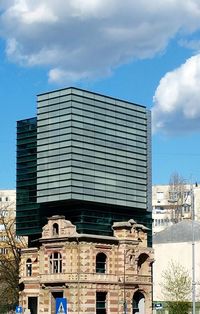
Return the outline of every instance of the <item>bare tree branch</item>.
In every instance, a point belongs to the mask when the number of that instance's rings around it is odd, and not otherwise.
[[[171,175],[169,185],[169,202],[171,205],[171,218],[174,223],[177,223],[181,221],[182,220],[183,212],[183,208],[185,201],[186,183],[184,179],[181,175],[176,172],[175,172]]]
[[[19,275],[20,253],[21,248],[27,247],[26,239],[22,237],[17,237],[15,227],[15,209],[12,203],[1,203],[0,210],[0,246],[1,251],[0,252],[0,305],[11,304],[18,304],[18,289]]]

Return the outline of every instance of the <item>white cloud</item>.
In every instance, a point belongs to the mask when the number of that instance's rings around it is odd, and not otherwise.
[[[84,72],[78,73],[80,72],[73,72],[65,71],[61,69],[57,68],[55,68],[49,71],[49,82],[55,82],[62,83],[63,81],[69,84],[72,82],[83,80],[87,80],[90,75],[90,73]]]
[[[170,39],[174,37],[178,32],[192,32],[200,28],[200,0],[150,0],[83,0],[3,0],[0,6],[0,36],[6,40],[7,46],[6,52],[9,59],[24,66],[45,65],[49,70],[49,80],[55,82],[68,81],[67,74],[73,80],[97,78],[112,72],[113,68],[135,59],[152,57],[165,49]]]
[[[199,54],[188,59],[183,65],[171,72],[168,72],[161,80],[154,96],[154,105],[152,110],[153,124],[153,130],[171,134],[188,132],[189,131],[200,131],[200,54]]]

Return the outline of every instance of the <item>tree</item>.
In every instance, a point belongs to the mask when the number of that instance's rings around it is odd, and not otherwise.
[[[20,249],[27,246],[25,238],[16,236],[15,223],[15,208],[9,203],[1,203],[0,210],[0,305],[5,306],[18,304],[18,288],[19,276],[20,254]]]
[[[189,300],[191,293],[191,289],[192,281],[190,276],[187,270],[180,264],[176,262],[172,261],[168,265],[167,269],[162,272],[162,278],[163,280],[161,284],[162,288],[162,292],[165,297],[168,301],[167,303],[169,308],[169,313],[176,314],[180,314],[188,313],[189,304]]]
[[[185,203],[185,199],[187,187],[185,181],[181,175],[176,172],[175,172],[171,175],[169,185],[169,203],[171,203],[171,211],[172,221],[174,221],[176,223],[182,220],[183,210],[184,205]]]

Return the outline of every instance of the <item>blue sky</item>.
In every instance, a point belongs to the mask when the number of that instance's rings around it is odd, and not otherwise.
[[[152,174],[153,184],[168,184],[172,172],[177,172],[187,180],[200,181],[200,147],[199,142],[200,126],[200,0],[151,0],[127,0],[123,1],[117,0],[39,0],[2,0],[0,4],[0,101],[1,105],[0,126],[0,145],[1,149],[0,166],[0,189],[10,189],[15,188],[16,135],[16,121],[22,119],[36,116],[36,95],[46,91],[69,86],[75,86],[145,105],[152,110],[152,125],[153,129],[152,142]]]

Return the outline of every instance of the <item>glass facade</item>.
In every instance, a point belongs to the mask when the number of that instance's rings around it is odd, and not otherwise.
[[[39,214],[43,216],[47,210],[52,214],[58,213],[58,207],[66,217],[70,216],[78,224],[81,230],[85,231],[84,226],[91,220],[90,225],[95,225],[98,217],[106,222],[102,230],[108,223],[109,227],[112,219],[118,220],[127,217],[134,218],[138,216],[141,223],[150,224],[150,216],[148,212],[151,206],[150,197],[151,186],[150,147],[150,115],[148,110],[143,106],[74,88],[68,88],[38,95],[37,100],[37,125],[35,118],[18,122],[18,157],[23,149],[21,143],[21,136],[26,143],[25,154],[29,155],[30,145],[34,145],[34,152],[25,170],[26,176],[31,168],[34,173],[34,191],[38,191],[36,200],[34,195],[34,206],[39,207]],[[34,128],[28,132],[32,140],[29,144],[26,138],[27,134],[22,135],[20,130],[31,124],[33,120]],[[22,179],[22,165],[18,159],[17,165],[18,181]],[[30,192],[33,187],[32,183],[25,182],[25,190]],[[107,211],[111,215],[103,219]],[[124,215],[120,213],[120,207]],[[66,206],[66,202],[71,205]]]
[[[18,121],[17,126],[17,179],[16,192],[17,190],[16,199],[17,206],[16,211],[16,223],[17,227],[18,235],[30,234],[38,234],[40,231],[40,225],[39,206],[36,201],[37,183],[36,177],[37,165],[37,122],[36,118]]]
[[[38,96],[38,114],[37,147],[38,151],[37,162],[37,203],[65,200],[69,199],[89,201],[147,209],[147,112],[145,107],[140,106],[80,90],[71,88]]]

